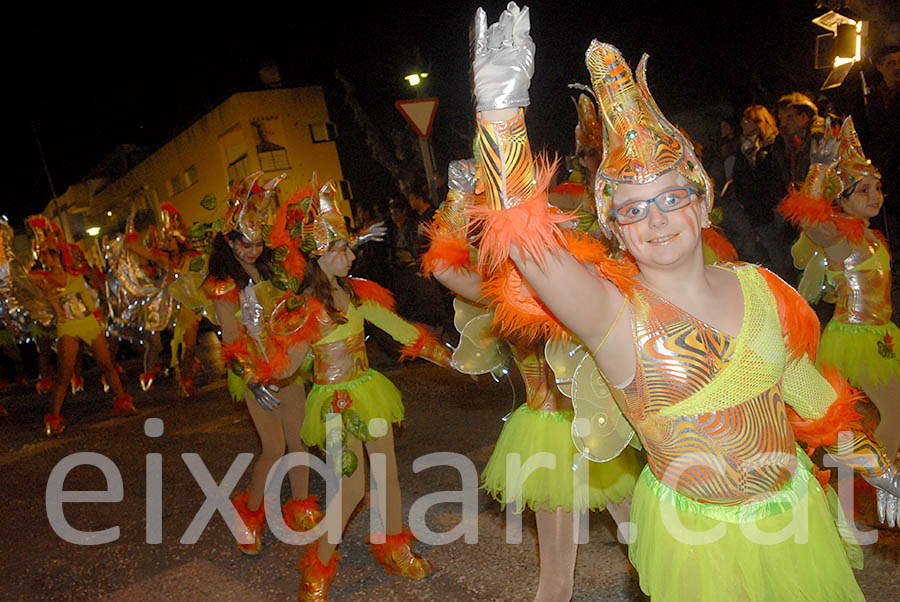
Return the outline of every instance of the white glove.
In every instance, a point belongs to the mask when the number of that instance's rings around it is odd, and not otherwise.
[[[247,388],[251,391],[261,407],[266,410],[272,410],[280,405],[280,400],[272,393],[279,390],[277,386],[272,385],[266,386],[256,381],[252,381],[247,384]]]
[[[877,500],[877,509],[879,520],[892,528],[898,525],[898,509],[900,509],[900,472],[894,470],[886,472],[879,476],[875,477],[864,476],[865,480],[876,488]]]
[[[355,248],[368,242],[378,242],[383,241],[387,233],[387,229],[383,221],[377,221],[363,226],[350,243],[350,248]]]
[[[477,8],[471,41],[475,98],[477,111],[529,106],[530,102],[528,92],[534,69],[535,46],[530,36],[530,20],[528,6],[521,9],[511,1],[496,23],[488,27],[485,11],[481,8]]]
[[[827,167],[832,167],[837,164],[839,157],[839,148],[840,140],[833,135],[831,126],[830,117],[826,122],[825,136],[818,142],[813,141],[810,148],[810,164],[821,164]]]
[[[464,160],[454,160],[449,163],[448,172],[448,188],[466,194],[471,194],[475,192],[477,181],[476,173],[478,164],[477,159],[472,158]]]
[[[245,327],[248,334],[255,339],[259,339],[263,330],[263,308],[258,300],[253,286],[247,286],[239,292],[241,319],[241,324]]]

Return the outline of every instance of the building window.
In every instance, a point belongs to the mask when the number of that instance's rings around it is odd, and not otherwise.
[[[290,165],[286,149],[281,148],[271,150],[258,152],[260,167],[263,171],[270,171],[290,169]]]
[[[236,182],[240,181],[250,173],[248,156],[246,153],[230,163],[227,169],[227,172],[229,180]]]
[[[339,183],[340,191],[342,198],[348,201],[352,200],[352,190],[350,184],[347,180],[341,180]]]
[[[195,165],[190,167],[184,172],[185,188],[190,187],[199,182],[199,176],[198,171]]]
[[[171,178],[167,182],[167,188],[170,196],[174,196],[178,194],[184,190],[184,182],[181,174],[180,174]]]
[[[336,140],[337,134],[336,126],[330,122],[324,122],[326,123],[309,124],[311,138],[313,143],[322,143]]]

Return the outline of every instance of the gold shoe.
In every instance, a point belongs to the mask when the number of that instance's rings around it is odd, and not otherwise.
[[[65,420],[60,415],[46,414],[44,417],[44,432],[47,437],[54,437],[60,435],[66,428]]]
[[[318,504],[318,499],[316,495],[311,495],[301,500],[292,498],[286,502],[282,508],[282,512],[285,522],[292,530],[300,532],[311,530],[321,521],[324,515]]]
[[[298,602],[328,602],[328,590],[336,575],[338,555],[337,550],[334,551],[327,565],[323,565],[318,557],[318,541],[307,546],[306,550],[298,565],[300,572],[300,580],[298,596]]]
[[[423,579],[433,572],[433,566],[431,562],[424,558],[415,554],[411,548],[412,533],[407,529],[398,534],[385,536],[385,544],[370,544],[370,550],[378,563],[384,566],[386,572],[399,575],[411,579]]]
[[[192,397],[194,393],[194,381],[193,377],[187,377],[183,378],[179,378],[179,384],[181,391],[182,398],[186,399]]]
[[[238,536],[238,547],[241,552],[247,555],[258,555],[262,550],[262,534],[265,523],[265,512],[263,502],[256,511],[251,511],[247,506],[247,502],[249,495],[246,491],[237,495],[232,501],[235,510],[245,525],[246,529],[240,532]]]
[[[79,376],[72,376],[70,381],[70,385],[71,389],[73,395],[84,391],[84,381],[83,377]]]
[[[156,373],[154,372],[140,374],[139,378],[142,391],[146,392],[150,390],[155,380]]]
[[[114,414],[118,416],[122,415],[126,416],[131,415],[137,415],[140,413],[134,405],[132,396],[126,394],[122,396],[114,398]]]

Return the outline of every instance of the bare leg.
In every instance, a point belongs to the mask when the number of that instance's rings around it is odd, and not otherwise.
[[[348,435],[347,447],[356,454],[359,461],[356,471],[349,477],[342,477],[338,494],[341,502],[341,532],[342,534],[352,514],[364,498],[365,490],[365,479],[366,463],[362,443],[354,437]],[[318,539],[318,559],[324,565],[328,564],[337,545],[329,542],[327,532]]]
[[[395,535],[401,533],[403,527],[402,508],[402,497],[399,482],[392,426],[390,424],[387,432],[383,437],[366,442],[366,448],[369,454],[381,453],[385,454],[386,471],[386,478],[385,483],[376,482],[377,487],[385,491],[385,501],[386,507],[378,507],[379,514],[383,520],[386,535]]]
[[[900,383],[896,378],[877,386],[863,383],[863,389],[878,409],[880,414],[880,421],[874,433],[885,447],[890,460],[894,460],[900,447]]]
[[[539,511],[535,512],[537,525],[540,563],[540,574],[538,590],[534,598],[535,602],[567,602],[571,599],[574,585],[574,572],[577,548],[573,523],[573,515],[559,508],[554,511]]]
[[[194,361],[196,344],[200,321],[196,320],[186,328],[184,332],[182,344],[182,351],[180,363],[181,378],[193,378],[194,374]]]
[[[147,339],[144,358],[144,373],[152,373],[156,371],[156,368],[159,362],[159,354],[161,350],[161,334],[158,330],[147,334]]]
[[[50,380],[52,377],[52,340],[48,338],[35,338],[35,342],[38,352],[38,367],[40,380]]]
[[[51,408],[51,414],[59,416],[74,371],[75,363],[78,353],[80,345],[80,340],[76,337],[65,335],[60,337],[57,345],[58,363],[58,375],[53,390],[53,396]]]
[[[283,436],[286,443],[288,452],[306,452],[308,449],[300,434],[300,427],[303,423],[305,415],[305,392],[302,385],[293,385],[281,389],[278,396],[282,404],[275,410],[279,411]],[[309,467],[301,464],[290,469],[289,474],[293,499],[305,499],[308,495]],[[187,333],[184,339],[187,340]]]
[[[248,393],[245,399],[249,411],[261,443],[262,450],[252,469],[247,504],[247,508],[251,511],[256,511],[259,507],[264,496],[266,479],[273,465],[283,456],[285,447],[285,440],[279,407],[273,410],[267,410],[261,407],[253,396]]]
[[[107,382],[116,397],[120,398],[126,395],[117,370],[112,358],[105,333],[101,333],[92,341],[91,345],[95,361],[104,373]]]

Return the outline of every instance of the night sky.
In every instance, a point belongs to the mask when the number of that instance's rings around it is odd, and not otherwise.
[[[56,190],[60,195],[121,142],[157,147],[234,92],[258,87],[258,70],[263,61],[279,66],[285,86],[324,85],[331,115],[340,130],[339,149],[346,177],[352,182],[357,202],[386,196],[393,191],[385,170],[369,159],[364,140],[343,100],[343,89],[334,76],[336,69],[354,83],[360,103],[384,129],[408,127],[394,108],[394,100],[415,96],[402,78],[415,65],[417,51],[430,75],[426,95],[441,99],[432,137],[439,170],[446,170],[446,161],[470,155],[473,131],[468,66],[468,31],[476,6],[484,5],[490,22],[495,21],[506,2],[467,2],[412,2],[372,3],[359,10],[332,1],[315,7],[299,2],[258,15],[209,16],[181,9],[127,17],[108,14],[55,14],[53,24],[37,18],[20,20],[3,43],[9,66],[7,88],[14,100],[11,127],[13,157],[3,211],[17,227],[24,216],[41,210],[50,199],[50,190],[37,148],[35,130],[39,136]],[[616,44],[634,66],[643,51],[651,54],[647,78],[661,108],[667,115],[725,101],[739,109],[751,102],[770,103],[792,89],[817,89],[827,73],[813,70],[814,36],[825,31],[809,22],[821,12],[812,0],[749,3],[678,1],[661,10],[656,2],[563,2],[540,0],[530,3],[537,54],[528,121],[533,146],[565,154],[572,151],[575,116],[567,83],[590,83],[582,57],[592,38]],[[225,184],[208,184],[213,192],[223,192]]]

